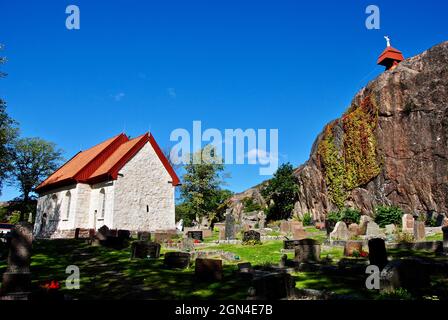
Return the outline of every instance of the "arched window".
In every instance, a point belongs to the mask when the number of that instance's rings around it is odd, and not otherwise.
[[[105,191],[106,190],[102,189],[100,191],[100,210],[101,208],[100,214],[100,216],[103,220],[104,219],[106,206],[106,196]]]
[[[52,202],[53,216],[52,218],[50,216],[50,220],[51,219],[53,219],[59,215],[59,211],[58,200],[57,195],[53,194],[51,198],[52,199],[51,203]]]
[[[65,212],[65,219],[67,220],[69,219],[71,203],[71,195],[70,191],[66,191],[68,192],[65,194],[66,205]]]

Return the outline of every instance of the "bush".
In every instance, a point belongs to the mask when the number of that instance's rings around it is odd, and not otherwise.
[[[244,212],[248,212],[259,211],[262,209],[261,205],[255,202],[253,198],[247,197],[243,199],[242,202],[244,208]]]
[[[354,223],[359,223],[360,221],[361,213],[359,210],[350,208],[344,208],[339,214],[339,221],[343,221],[344,222],[348,225]]]
[[[312,217],[310,213],[308,212],[304,213],[304,214],[302,218],[303,226],[308,226],[312,225]]]
[[[340,221],[340,216],[338,212],[332,212],[328,213],[328,214],[326,218],[327,221],[331,222],[335,222],[335,223],[339,221]]]
[[[395,238],[396,242],[401,243],[410,243],[414,241],[414,237],[413,234],[406,232],[402,232],[397,230],[395,233]]]
[[[20,213],[21,215],[20,211],[13,211],[9,219],[9,223],[12,224],[17,224],[20,220]]]
[[[375,217],[374,219],[377,224],[382,228],[389,224],[401,225],[402,218],[403,212],[399,207],[395,206],[379,206],[375,208]]]
[[[398,288],[392,291],[386,292],[381,292],[377,299],[382,300],[412,300],[413,298],[410,292],[403,288]]]

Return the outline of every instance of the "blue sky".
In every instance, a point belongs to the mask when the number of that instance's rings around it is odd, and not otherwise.
[[[236,0],[92,1],[16,1],[1,1],[0,42],[4,44],[8,63],[2,68],[9,76],[0,81],[0,96],[7,100],[9,114],[19,122],[22,136],[38,136],[54,142],[65,150],[65,158],[123,131],[132,136],[151,130],[161,147],[173,145],[169,140],[170,132],[177,128],[192,129],[193,120],[201,120],[203,129],[270,128],[278,129],[280,162],[288,161],[297,166],[307,160],[313,141],[326,123],[340,116],[349,104],[354,94],[383,70],[375,61],[385,47],[384,34],[391,37],[393,46],[401,50],[406,58],[415,55],[447,39],[447,2],[443,0],[418,3],[413,1],[253,1]],[[226,168],[230,175],[227,187],[234,191],[241,191],[268,178],[259,174],[258,165],[231,165]],[[66,7],[70,4],[78,5],[81,12],[81,30],[65,29]],[[380,30],[368,30],[365,26],[366,8],[370,3],[380,7]],[[7,200],[19,194],[14,188],[6,187],[0,200]]]

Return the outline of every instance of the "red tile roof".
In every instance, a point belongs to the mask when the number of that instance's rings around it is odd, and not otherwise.
[[[117,178],[119,170],[148,142],[150,143],[160,160],[172,179],[171,183],[175,186],[179,184],[179,179],[169,162],[157,144],[153,136],[148,133],[146,133],[138,137],[130,140],[124,133],[111,138],[87,150],[78,153],[44,181],[36,188],[36,192],[41,192],[67,185],[80,182],[92,184]]]
[[[377,64],[381,65],[385,65],[389,62],[386,60],[391,60],[399,62],[403,61],[404,59],[402,52],[390,46],[388,47],[386,47],[386,48],[379,57],[377,61]]]

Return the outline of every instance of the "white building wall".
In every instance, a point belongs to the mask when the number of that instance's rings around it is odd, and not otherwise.
[[[151,231],[163,229],[175,229],[175,187],[169,182],[173,180],[166,170],[155,152],[148,141],[143,148],[120,170],[118,178],[115,182],[115,187],[114,191],[115,197],[114,202],[113,227],[119,229],[125,229],[133,231]]]
[[[40,230],[42,221],[43,214],[47,214],[47,219],[46,226],[44,231],[53,232],[57,230],[67,230],[75,228],[77,198],[78,196],[78,187],[75,185],[65,187],[53,190],[50,192],[41,194],[38,199],[34,230],[35,235]],[[68,208],[68,200],[67,193],[70,192],[70,208]]]
[[[114,192],[114,182],[112,181],[96,184],[91,186],[88,222],[89,228],[98,229],[104,225],[108,226],[110,229],[114,228],[113,223]],[[102,191],[104,191],[104,195],[106,200],[105,203],[104,218],[102,215],[102,209],[103,205],[102,196]]]

